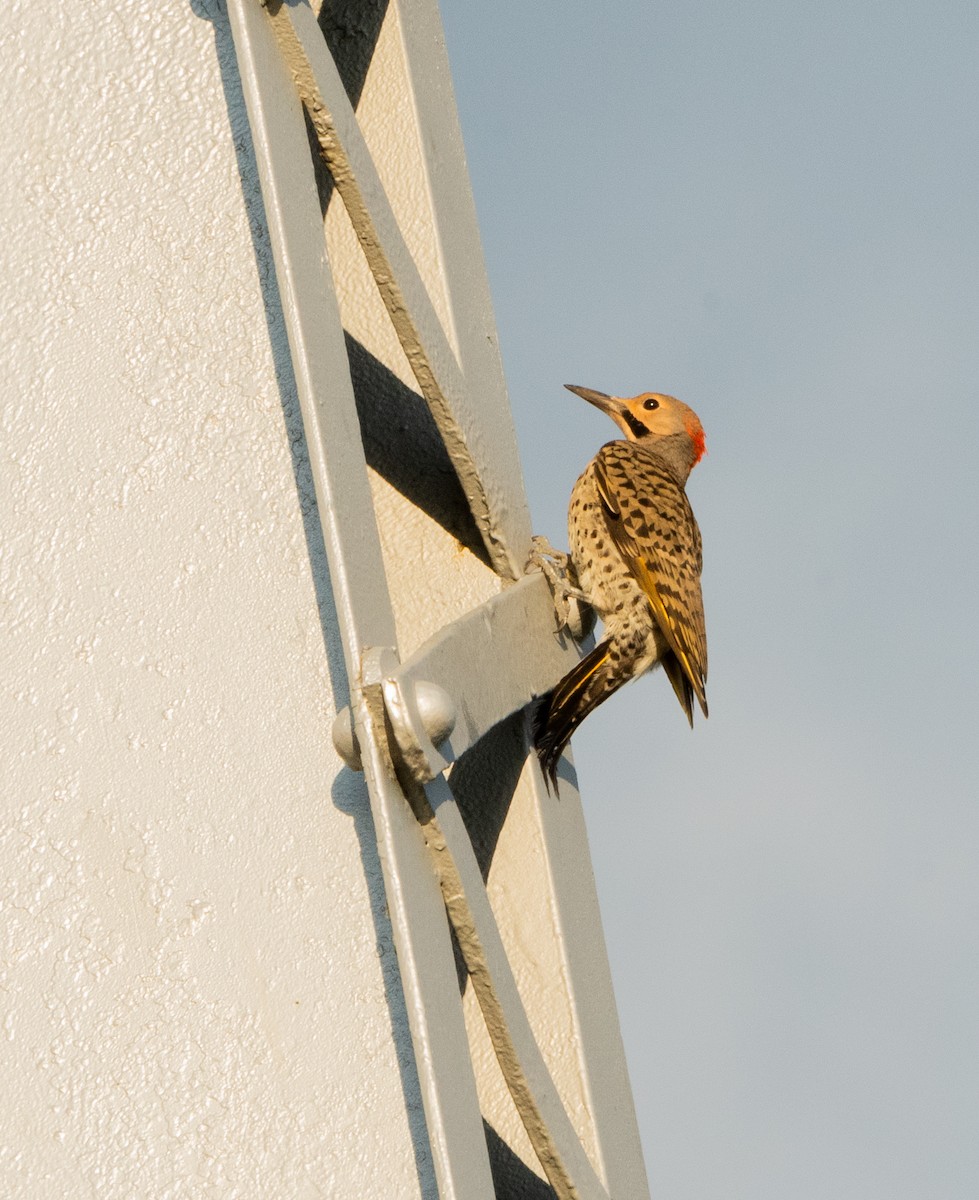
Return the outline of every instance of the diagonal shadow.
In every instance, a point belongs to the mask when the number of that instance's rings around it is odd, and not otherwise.
[[[555,1192],[547,1182],[531,1170],[484,1118],[484,1128],[496,1200],[554,1200]]]
[[[487,882],[499,837],[508,814],[527,754],[527,726],[525,713],[515,713],[494,726],[453,764],[447,781],[470,839],[483,881]],[[464,994],[468,984],[468,972],[454,932],[450,927],[460,994]]]
[[[471,840],[484,882],[487,880],[499,837],[504,824],[527,757],[527,734],[525,713],[521,711],[510,715],[488,731],[453,764],[449,778],[449,785]]]
[[[390,0],[323,0],[317,20],[332,55],[351,105],[356,112]],[[321,156],[315,134],[307,117],[307,135],[309,139],[322,212],[325,216],[334,191],[333,179]]]
[[[324,0],[318,16],[318,22],[336,64],[352,107],[356,110],[361,97],[366,78],[377,44],[390,0]]]
[[[417,507],[421,509],[483,562],[490,565],[484,542],[480,535],[464,492],[428,406],[421,396],[407,386],[350,334],[345,334],[347,350],[367,464]]]

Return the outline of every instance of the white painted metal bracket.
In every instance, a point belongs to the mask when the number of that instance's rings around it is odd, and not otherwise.
[[[495,725],[550,689],[580,659],[579,651],[568,634],[555,628],[554,600],[542,573],[534,573],[444,628],[384,680],[385,703],[403,759],[416,780],[423,783],[435,778]]]

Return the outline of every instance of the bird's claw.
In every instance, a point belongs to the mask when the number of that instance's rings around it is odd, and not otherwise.
[[[536,534],[532,539],[532,548],[528,564],[528,570],[538,569],[543,573],[551,589],[559,625],[568,628],[575,640],[580,641],[590,633],[595,623],[595,615],[587,596],[576,586],[577,580],[569,555],[552,547],[547,538]]]

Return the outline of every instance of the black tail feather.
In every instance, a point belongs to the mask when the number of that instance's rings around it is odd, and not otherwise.
[[[557,790],[557,764],[573,732],[581,723],[616,687],[609,685],[606,668],[609,651],[608,642],[603,642],[582,659],[558,684],[552,691],[541,698],[534,714],[532,727],[534,743],[548,789]]]

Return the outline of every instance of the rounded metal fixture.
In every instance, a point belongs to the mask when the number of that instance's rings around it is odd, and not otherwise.
[[[331,734],[334,747],[346,765],[355,771],[359,772],[363,769],[360,749],[355,732],[352,713],[349,705],[338,712],[332,725]]]
[[[413,689],[415,704],[424,729],[432,743],[436,747],[450,736],[455,726],[458,714],[452,697],[441,687],[433,683],[424,680],[415,682]]]

